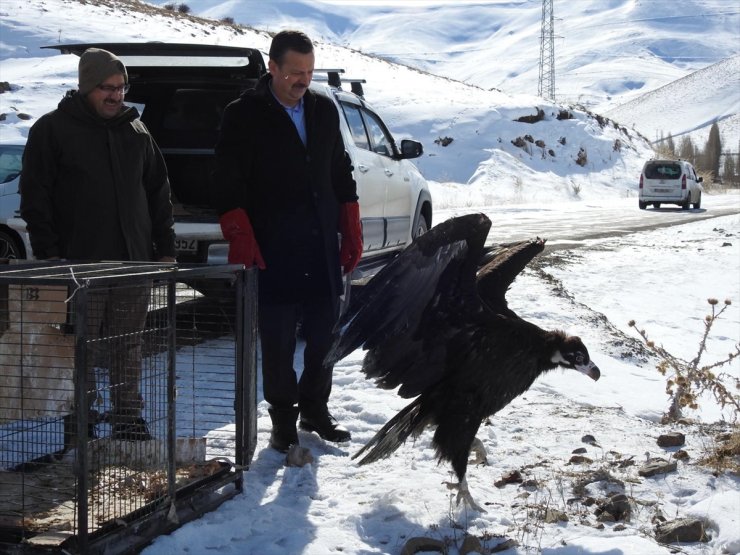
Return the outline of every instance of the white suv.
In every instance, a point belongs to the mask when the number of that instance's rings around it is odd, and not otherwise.
[[[650,203],[657,209],[663,203],[678,204],[685,210],[689,210],[690,204],[695,209],[699,209],[701,205],[702,187],[703,177],[697,177],[695,169],[689,162],[681,160],[654,160],[646,161],[640,176],[639,187],[639,209],[645,209]]]
[[[175,230],[178,261],[217,264],[227,262],[228,245],[222,236],[216,212],[210,204],[209,185],[215,162],[214,149],[223,108],[247,89],[253,87],[265,71],[264,59],[259,51],[248,48],[210,45],[153,43],[60,44],[48,47],[79,55],[92,45],[117,54],[126,65],[131,87],[126,96],[126,103],[139,107],[142,121],[146,124],[160,148],[167,163],[175,208]],[[359,80],[340,81],[341,70],[316,70],[312,90],[331,99],[339,110],[342,135],[354,167],[354,177],[357,183],[364,242],[363,255],[352,280],[361,280],[372,275],[416,236],[426,231],[432,224],[432,200],[426,181],[409,159],[422,155],[422,144],[407,138],[397,143],[376,111],[364,100]],[[349,83],[352,90],[343,90]]]

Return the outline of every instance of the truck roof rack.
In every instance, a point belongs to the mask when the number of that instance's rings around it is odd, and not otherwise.
[[[350,83],[351,91],[358,96],[364,99],[364,91],[362,85],[367,82],[366,79],[356,78],[348,78],[343,80]]]
[[[338,89],[342,89],[342,82],[350,83],[351,92],[364,99],[364,91],[362,85],[367,80],[359,78],[342,78],[339,76],[345,72],[345,70],[340,68],[333,69],[318,68],[320,69],[314,69],[314,79],[318,81],[326,81],[329,85]]]
[[[314,74],[326,74],[326,77],[319,75],[314,78],[320,81],[326,80],[330,86],[337,88],[341,88],[341,81],[340,74],[343,74],[345,70],[340,68],[332,69],[328,69],[321,68],[317,69],[314,69]]]

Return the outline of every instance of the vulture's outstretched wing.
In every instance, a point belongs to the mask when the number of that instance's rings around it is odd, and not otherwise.
[[[506,292],[516,277],[535,256],[544,250],[545,240],[538,238],[534,240],[530,240],[519,242],[501,249],[493,258],[482,267],[477,276],[477,288],[480,298],[485,305],[495,313],[516,316],[508,308],[505,296]]]
[[[440,340],[446,328],[441,320],[460,305],[481,306],[475,290],[476,271],[491,224],[490,220],[483,214],[471,214],[444,221],[416,239],[397,257],[368,282],[360,293],[354,296],[348,309],[338,323],[338,336],[326,359],[326,363],[334,363],[361,346],[368,351],[363,367],[366,376],[376,378],[379,387],[389,388],[408,383],[408,387],[402,387],[398,394],[407,397],[417,395],[425,384],[436,382],[444,371],[444,358],[445,341]]]

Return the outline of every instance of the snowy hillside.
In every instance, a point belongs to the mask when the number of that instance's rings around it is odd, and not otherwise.
[[[234,21],[273,31],[288,27],[298,27],[328,41],[488,89],[496,88],[511,94],[536,94],[538,89],[542,2],[538,0],[381,1],[377,0],[284,0],[269,2],[235,2],[224,0],[192,0],[187,3],[194,13],[217,19],[231,16]],[[721,0],[578,0],[554,3],[556,99],[561,104],[581,105],[598,114],[633,100],[641,107],[644,95],[740,52],[740,11],[736,2]],[[654,115],[667,113],[663,108],[644,119],[621,109],[619,123],[635,128],[652,141],[663,131],[675,134],[700,130],[690,135],[697,145],[703,143],[713,120],[740,113],[740,92],[736,73],[715,74],[702,87],[683,92],[680,84],[669,104],[679,104],[681,118],[669,117],[670,124]],[[737,125],[727,119],[719,123],[727,144],[737,148]],[[170,0],[149,0],[162,6]]]
[[[686,134],[690,135],[694,144],[703,147],[707,139],[709,130],[713,122],[717,121],[723,140],[723,150],[728,149],[735,153],[740,137],[740,54],[712,65],[643,95],[638,98],[606,112],[607,116],[616,120],[629,127],[640,129],[653,129],[666,136],[670,133],[676,141]],[[660,135],[647,138],[653,141],[660,138]]]

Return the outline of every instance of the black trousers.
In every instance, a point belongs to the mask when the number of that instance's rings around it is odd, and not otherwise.
[[[323,361],[333,342],[333,329],[338,317],[339,299],[335,297],[325,297],[286,304],[275,304],[261,303],[258,310],[259,328],[262,359],[263,390],[265,400],[276,409],[287,409],[297,404],[301,407],[326,406],[331,392],[333,367],[324,365]],[[299,381],[293,364],[297,342],[296,334],[299,321],[305,342],[304,359],[304,368]]]
[[[143,332],[145,325],[150,298],[151,285],[137,286],[113,287],[93,290],[89,294],[87,309],[87,341],[88,356],[87,361],[88,401],[91,407],[101,393],[98,389],[101,384],[96,384],[94,366],[108,367],[109,371],[109,393],[113,414],[133,418],[140,417],[144,403],[140,391],[139,381],[141,376]]]

